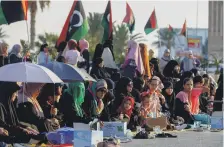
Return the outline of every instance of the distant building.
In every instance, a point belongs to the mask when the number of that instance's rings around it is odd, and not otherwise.
[[[223,16],[223,1],[209,1],[209,21],[208,41],[208,55],[213,54],[219,58],[222,58],[223,56]]]
[[[187,40],[186,37],[179,35],[179,31],[180,33],[182,28],[175,28],[175,32],[177,33],[177,36],[175,36],[175,48],[171,48],[171,52],[172,56],[175,56],[175,51],[182,49],[184,49],[188,48]],[[206,28],[187,28],[187,36],[201,36],[202,38],[202,44],[203,46],[208,38],[208,29]],[[164,51],[167,48],[163,47],[158,50],[158,57],[161,57],[162,56]]]

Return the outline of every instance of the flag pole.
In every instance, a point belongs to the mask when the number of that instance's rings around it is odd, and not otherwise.
[[[27,19],[26,21],[26,25],[27,31],[28,43],[30,43],[29,32]]]

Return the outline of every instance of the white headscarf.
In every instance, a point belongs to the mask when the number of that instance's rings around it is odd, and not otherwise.
[[[114,69],[118,69],[118,67],[117,67],[115,62],[114,62],[112,54],[109,48],[107,47],[105,48],[104,48],[102,56],[103,62],[104,60],[104,66],[110,68]]]

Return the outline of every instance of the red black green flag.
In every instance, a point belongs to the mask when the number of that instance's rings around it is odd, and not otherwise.
[[[102,39],[102,43],[104,43],[105,40],[113,40],[113,29],[112,16],[111,1],[109,0],[104,14],[102,20],[101,25],[103,26],[104,30],[104,34]]]
[[[180,35],[182,35],[186,37],[186,33],[187,29],[186,24],[186,19],[185,21],[182,28]]]
[[[0,2],[0,24],[10,24],[18,21],[27,20],[27,16],[28,2],[27,0],[14,1],[10,1],[2,0]]]
[[[126,15],[124,19],[123,20],[124,23],[126,23],[129,29],[129,30],[131,34],[135,28],[135,18],[132,10],[128,3],[126,1]]]
[[[171,25],[170,24],[168,28],[169,32],[173,32],[173,29]]]
[[[154,9],[147,23],[146,24],[145,28],[144,29],[145,33],[148,34],[152,32],[153,31],[158,28],[156,15],[155,10],[156,9]]]
[[[87,18],[85,14],[85,13],[81,0],[74,0],[72,7],[67,18],[60,35],[58,40],[57,41],[57,47],[63,41],[67,41],[71,39],[78,40],[76,41],[83,39],[86,34],[88,33],[89,27]]]

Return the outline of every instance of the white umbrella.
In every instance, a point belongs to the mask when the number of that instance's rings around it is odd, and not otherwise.
[[[42,66],[36,64],[25,62],[21,62],[19,63],[9,64],[4,66],[0,68],[0,81],[17,82],[22,82],[39,83],[62,83],[62,80],[50,70]]]

